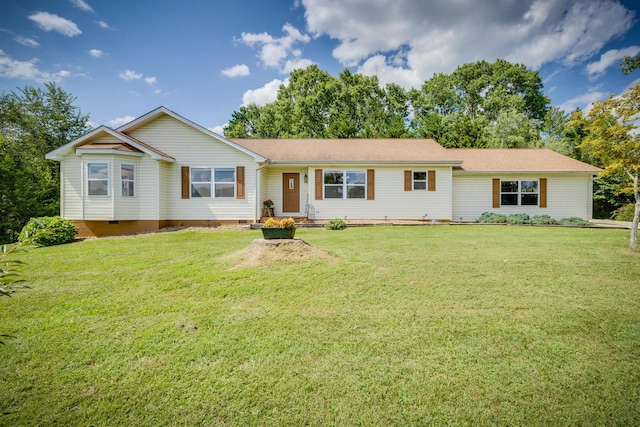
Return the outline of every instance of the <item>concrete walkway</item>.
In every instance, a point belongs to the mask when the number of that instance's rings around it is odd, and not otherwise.
[[[610,228],[622,228],[631,229],[632,223],[632,222],[621,221],[607,220],[597,219],[593,219],[591,222],[601,227]]]

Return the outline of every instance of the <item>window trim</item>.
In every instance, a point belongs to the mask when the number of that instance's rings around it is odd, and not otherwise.
[[[110,184],[111,166],[111,162],[99,161],[90,161],[86,163],[86,185],[87,187],[86,191],[87,197],[110,197],[111,193]],[[106,165],[107,174],[106,178],[91,178],[90,173],[90,169],[91,165]],[[90,189],[91,187],[89,183],[93,181],[106,181],[106,194],[91,194]]]
[[[500,207],[507,206],[533,206],[540,207],[541,195],[540,183],[540,179],[499,179],[499,195]],[[517,191],[507,192],[503,191],[503,183],[507,182],[513,182],[517,183]],[[503,203],[503,195],[516,195],[517,199],[516,198],[517,204],[507,204]],[[536,195],[536,204],[523,204],[522,201],[525,195]],[[522,189],[523,187],[522,182],[535,182],[535,191],[523,191]]]
[[[237,178],[236,173],[236,167],[216,167],[212,168],[213,172],[212,177],[212,190],[213,188],[212,197],[215,198],[224,198],[228,199],[231,198],[236,198],[236,182]],[[216,185],[222,184],[226,185],[231,184],[233,185],[233,189],[230,196],[216,196]],[[232,176],[232,181],[216,181],[216,170],[222,171],[223,170],[231,171],[233,175]]]
[[[425,168],[425,170],[412,170],[412,191],[427,191],[428,189],[428,172]],[[424,180],[418,179],[416,179],[416,174],[419,173],[423,173],[424,175]],[[424,188],[416,188],[416,183],[424,183]]]
[[[136,169],[136,165],[133,163],[128,163],[122,162],[124,163],[120,163],[120,197],[137,197],[136,178],[137,173]],[[124,166],[131,166],[133,173],[133,179],[127,179],[123,178],[122,170]],[[129,195],[124,195],[124,189],[123,185],[125,182],[129,182],[133,184],[132,191],[133,189],[133,194]]]
[[[237,181],[237,167],[233,166],[227,167],[197,166],[189,166],[189,198],[194,198],[198,199],[203,198],[209,198],[214,199],[218,198],[223,199],[234,199],[238,198],[237,193],[238,184]],[[234,188],[230,196],[216,196],[216,186],[221,184],[227,185],[232,184]],[[193,181],[193,174],[194,170],[208,170],[210,179],[209,181]],[[210,196],[201,196],[194,192],[193,184],[208,184]],[[216,170],[220,171],[224,170],[233,174],[233,178],[232,181],[216,181]]]
[[[324,169],[322,172],[322,189],[323,199],[346,200],[367,200],[368,193],[367,189],[368,183],[368,173],[367,169]],[[342,173],[342,182],[339,184],[328,184],[325,182],[327,173],[328,175],[330,173],[334,174],[337,173]],[[355,184],[349,183],[347,178],[349,173],[353,173],[362,174],[364,178],[364,182]],[[342,189],[342,197],[327,197],[326,190],[328,186]],[[351,187],[362,187],[363,191],[363,197],[349,197],[349,191],[347,190]]]

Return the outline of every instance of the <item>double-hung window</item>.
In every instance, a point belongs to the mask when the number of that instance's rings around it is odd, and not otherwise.
[[[87,163],[87,194],[90,196],[109,196],[109,163],[92,163]]]
[[[215,197],[229,197],[233,198],[235,194],[235,168],[214,168],[214,190]]]
[[[413,171],[413,190],[427,190],[427,171]]]
[[[539,199],[539,183],[537,180],[507,181],[505,180],[500,183],[500,198],[502,206],[510,205],[517,206],[537,206]]]
[[[235,168],[205,168],[195,167],[191,169],[191,197],[195,198],[202,197],[228,197],[232,198],[235,197],[235,184],[236,186]]]
[[[121,164],[121,197],[135,197],[135,166],[132,164]]]
[[[324,173],[324,197],[328,199],[364,199],[366,196],[366,170],[326,170]]]

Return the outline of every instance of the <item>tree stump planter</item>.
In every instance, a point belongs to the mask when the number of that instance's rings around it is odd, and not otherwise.
[[[295,234],[296,228],[261,228],[264,239],[293,239]]]

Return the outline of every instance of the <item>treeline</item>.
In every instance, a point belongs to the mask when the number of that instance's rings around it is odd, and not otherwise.
[[[450,74],[436,74],[417,89],[405,90],[397,84],[380,85],[377,77],[358,74],[345,69],[336,78],[314,66],[292,72],[288,84],[280,86],[276,100],[263,106],[247,105],[234,112],[225,130],[225,136],[232,138],[431,138],[446,147],[489,147],[512,148],[549,146],[566,153],[572,150],[572,143],[565,137],[564,128],[569,116],[557,108],[549,107],[550,99],[543,94],[543,82],[537,71],[527,69],[524,65],[499,60],[493,63],[483,61],[462,65]]]
[[[0,244],[15,241],[23,226],[33,217],[59,215],[60,181],[58,163],[44,159],[46,153],[74,139],[87,131],[88,116],[81,114],[79,108],[73,105],[75,99],[53,83],[47,83],[43,89],[28,87],[9,93],[3,93],[0,97]]]

